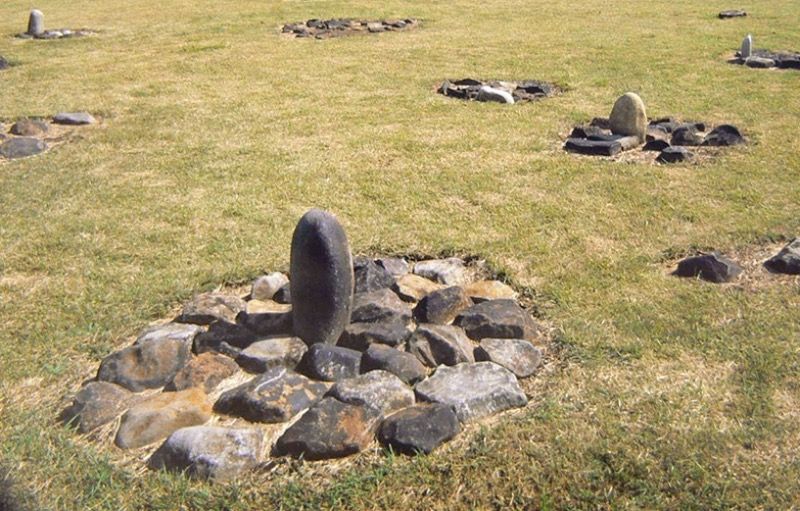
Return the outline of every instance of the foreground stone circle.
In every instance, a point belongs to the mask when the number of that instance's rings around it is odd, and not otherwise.
[[[65,126],[77,126],[93,124],[97,122],[93,116],[86,112],[76,112],[68,113],[57,113],[52,119],[34,118],[23,118],[16,121],[7,128],[4,124],[0,123],[0,161],[24,158],[41,154],[63,139]]]
[[[114,427],[114,444],[121,449],[149,449],[148,467],[186,472],[193,477],[224,481],[257,466],[270,456],[322,460],[348,456],[364,450],[375,441],[404,453],[427,453],[459,434],[465,425],[528,403],[518,379],[534,376],[542,361],[544,329],[517,301],[517,292],[502,282],[485,279],[486,271],[457,257],[410,262],[402,258],[352,258],[344,231],[333,214],[313,209],[299,221],[291,246],[291,276],[272,271],[256,279],[247,297],[218,292],[202,293],[189,300],[175,320],[143,330],[133,344],[103,358],[94,381],[86,383],[60,417],[88,435]],[[279,304],[273,300],[285,286],[291,287],[291,304]],[[323,294],[307,292],[306,287],[326,290]]]
[[[534,101],[555,95],[561,91],[556,85],[536,80],[510,81],[500,81],[496,80],[484,81],[467,78],[458,80],[446,80],[438,87],[437,92],[446,96],[459,99],[486,102],[495,102],[511,104],[522,101]]]
[[[369,20],[346,18],[336,18],[324,20],[311,19],[304,22],[288,23],[282,27],[282,33],[299,38],[315,38],[320,39],[366,33],[376,33],[396,31],[403,31],[415,28],[420,25],[420,21],[414,18],[375,20]]]

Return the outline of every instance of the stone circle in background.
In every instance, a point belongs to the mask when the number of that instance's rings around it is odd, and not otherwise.
[[[695,161],[696,156],[693,151],[701,152],[706,148],[739,145],[747,142],[736,126],[728,124],[719,125],[708,131],[706,123],[698,122],[678,121],[671,117],[658,118],[648,121],[644,104],[639,96],[633,93],[627,93],[618,99],[612,110],[610,118],[595,118],[587,125],[576,126],[569,135],[564,146],[566,151],[587,155],[614,157],[625,151],[637,149],[644,155],[657,151],[656,162],[665,164]]]
[[[721,19],[727,19],[739,17],[747,17],[747,12],[743,10],[724,10],[719,13],[718,16]]]
[[[518,380],[535,375],[541,364],[546,332],[518,301],[512,287],[495,280],[481,264],[453,257],[412,262],[401,258],[352,258],[344,231],[332,214],[312,209],[299,221],[292,240],[291,277],[274,271],[254,280],[250,295],[243,297],[217,292],[200,294],[189,301],[174,321],[145,329],[133,344],[103,358],[94,381],[84,384],[60,418],[100,441],[113,442],[122,449],[147,449],[148,467],[183,472],[195,477],[224,481],[260,465],[270,456],[288,456],[310,460],[322,460],[352,455],[373,444],[373,440],[404,453],[428,453],[460,433],[465,425],[509,409],[525,406],[528,400]],[[292,288],[290,305],[277,304],[273,299],[286,284]]]
[[[735,64],[744,65],[748,67],[766,69],[772,68],[785,69],[793,69],[800,70],[800,52],[776,52],[764,49],[755,49],[752,35],[748,34],[743,40],[738,51],[735,56],[730,62]]]
[[[497,80],[485,81],[466,78],[458,80],[446,80],[438,87],[437,92],[446,96],[459,99],[486,102],[495,102],[511,104],[518,102],[533,101],[552,96],[560,92],[560,88],[553,84],[536,80],[510,81],[501,81]]]
[[[33,39],[46,40],[70,38],[87,36],[96,33],[88,28],[75,29],[64,28],[45,30],[44,19],[44,14],[39,10],[35,9],[30,12],[27,31],[23,33],[17,34],[16,38],[27,39]]]
[[[310,19],[305,22],[289,23],[282,26],[282,33],[299,38],[312,38],[321,39],[366,33],[376,33],[398,31],[403,31],[415,28],[420,25],[420,21],[414,18],[375,20],[367,20],[347,18],[335,18],[326,20],[316,19]]]
[[[25,118],[17,120],[7,129],[4,124],[0,123],[0,162],[4,159],[9,160],[24,158],[40,154],[44,152],[65,140],[71,132],[64,126],[82,126],[97,123],[96,119],[88,112],[58,113],[50,121],[39,118]]]

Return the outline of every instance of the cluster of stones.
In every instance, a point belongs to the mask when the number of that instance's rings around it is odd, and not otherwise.
[[[742,266],[717,252],[711,252],[689,257],[681,260],[673,274],[682,277],[696,278],[715,283],[731,282],[743,273]],[[772,257],[766,260],[762,265],[770,272],[783,274],[800,275],[800,238],[795,238]]]
[[[510,104],[522,101],[532,101],[555,95],[559,90],[556,85],[536,80],[510,81],[483,81],[471,79],[463,79],[459,80],[446,80],[439,86],[438,92],[446,96],[460,99],[487,102],[496,102]]]
[[[745,143],[745,139],[734,125],[722,124],[707,132],[705,122],[680,122],[671,117],[648,120],[644,103],[637,94],[629,92],[619,98],[615,103],[609,118],[595,118],[587,125],[580,125],[574,128],[564,146],[565,150],[581,154],[601,156],[615,156],[623,151],[635,149],[659,152],[656,161],[660,163],[674,163],[694,160],[694,154],[688,150],[686,146],[731,146]]]
[[[403,19],[369,20],[361,20],[344,18],[326,20],[312,19],[305,22],[285,24],[282,29],[283,33],[302,38],[313,37],[319,39],[364,33],[376,33],[407,30],[416,27],[420,24],[419,20],[411,18]]]
[[[752,35],[748,34],[743,40],[739,50],[736,54],[735,63],[754,68],[763,68],[800,69],[800,53],[794,52],[774,52],[767,50],[754,48]]]
[[[724,10],[719,13],[718,16],[721,19],[728,19],[740,17],[747,17],[747,12],[743,10]]]
[[[464,424],[528,403],[517,379],[533,376],[542,361],[542,351],[531,342],[544,338],[539,325],[517,302],[514,290],[498,280],[479,280],[472,268],[459,258],[426,260],[412,264],[401,258],[352,258],[345,233],[335,217],[321,210],[311,210],[299,221],[292,239],[289,277],[277,271],[255,279],[248,299],[214,292],[199,295],[186,304],[175,321],[143,331],[133,345],[107,356],[100,364],[96,379],[83,387],[61,417],[87,433],[122,416],[114,441],[119,448],[136,448],[162,442],[149,459],[149,467],[181,471],[203,478],[224,479],[257,466],[266,454],[316,460],[344,457],[365,449],[376,437],[382,444],[403,453],[427,453],[456,436]],[[257,424],[291,423],[271,446],[267,444],[263,430]],[[214,414],[235,421],[235,427],[205,426]],[[242,370],[253,378],[234,387],[230,382],[242,382]]]
[[[75,112],[71,113],[60,113],[54,116],[49,122],[43,119],[25,118],[14,122],[8,129],[0,122],[0,158],[11,159],[18,159],[36,155],[48,150],[47,136],[51,129],[51,124],[75,126],[92,124],[96,122],[91,114],[84,112]]]
[[[40,39],[45,40],[69,38],[86,36],[95,33],[88,29],[71,29],[65,28],[45,30],[44,23],[44,14],[39,10],[34,9],[30,12],[28,26],[26,32],[18,34],[16,37],[24,39]]]

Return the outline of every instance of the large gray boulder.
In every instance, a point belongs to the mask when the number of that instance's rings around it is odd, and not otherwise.
[[[609,119],[610,127],[613,134],[628,136],[637,136],[642,143],[645,141],[648,123],[645,106],[641,98],[635,93],[629,92],[618,98],[613,107]]]

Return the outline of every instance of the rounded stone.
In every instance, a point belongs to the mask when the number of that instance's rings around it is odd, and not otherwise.
[[[40,10],[32,9],[29,16],[28,28],[26,33],[30,35],[35,36],[41,35],[44,31],[44,15]]]
[[[299,220],[293,235],[290,260],[291,274],[290,288],[292,297],[294,334],[310,345],[317,343],[335,344],[350,319],[354,285],[352,258],[346,235],[338,220],[330,213],[319,209],[311,209]]]
[[[613,107],[609,120],[612,133],[627,136],[637,136],[643,142],[645,141],[648,122],[644,103],[638,95],[631,92],[629,92],[618,98]]]

